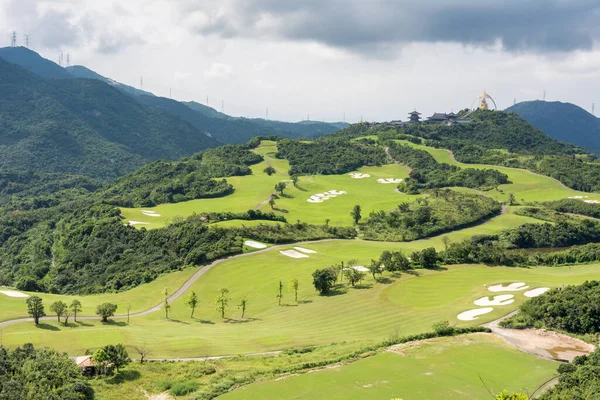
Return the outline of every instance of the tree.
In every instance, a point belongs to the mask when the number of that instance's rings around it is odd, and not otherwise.
[[[69,307],[72,312],[73,312],[74,320],[76,323],[77,321],[77,314],[82,311],[82,305],[80,301],[76,299],[74,299],[70,305]]]
[[[247,305],[247,298],[245,297],[243,297],[240,301],[238,308],[241,308],[242,312],[241,314],[241,318],[243,319],[246,311]]]
[[[513,193],[509,193],[508,201],[509,205],[515,205],[516,203],[516,199]]]
[[[358,224],[358,223],[362,217],[361,214],[361,206],[359,205],[355,205],[352,210],[350,214],[353,220],[355,225]]]
[[[198,299],[196,293],[193,291],[192,291],[189,296],[185,303],[187,306],[191,308],[191,316],[190,316],[192,319],[196,308],[198,304]]]
[[[283,284],[281,280],[279,283],[278,291],[278,295],[276,296],[278,299],[278,305],[281,306],[281,301],[283,297]]]
[[[147,344],[144,344],[140,346],[132,346],[133,350],[140,356],[140,363],[143,363],[146,358],[151,354],[151,350],[145,345]]]
[[[118,307],[117,305],[110,303],[104,303],[100,305],[98,305],[96,310],[96,314],[100,316],[102,322],[107,322],[109,317],[115,316],[114,315]]]
[[[67,307],[64,312],[63,314],[64,318],[64,326],[68,326],[68,320],[71,315],[72,315],[72,311]]]
[[[299,178],[298,175],[292,175],[291,177],[293,185],[293,186],[297,188],[299,186],[297,186]]]
[[[272,195],[269,199],[268,204],[270,205],[271,209],[274,209],[275,205],[275,202],[278,197],[276,195]]]
[[[167,320],[169,318],[168,314],[171,307],[171,306],[168,299],[169,295],[169,291],[168,288],[165,288],[162,293],[163,293],[164,297],[163,307],[165,311],[165,316]]]
[[[349,282],[353,287],[358,283],[364,279],[365,275],[364,273],[353,267],[350,267],[345,270],[345,275]]]
[[[448,248],[451,241],[449,237],[447,236],[443,236],[442,239],[442,243],[443,241],[445,251],[448,251]]]
[[[96,366],[98,366],[99,373],[101,374],[105,374],[107,369],[108,363],[109,362],[108,357],[104,349],[102,348],[95,351],[92,356],[91,359]]]
[[[383,272],[382,265],[380,261],[376,260],[371,260],[371,263],[368,268],[370,273],[372,274],[374,280],[376,280],[376,275],[378,274],[382,274]]]
[[[62,301],[57,301],[53,303],[52,303],[50,307],[50,311],[54,312],[57,316],[58,321],[60,324],[60,319],[68,308],[67,304]]]
[[[116,368],[117,373],[119,372],[119,368],[121,368],[132,362],[125,347],[123,344],[118,344],[116,345],[108,345],[103,348],[107,359],[110,364]]]
[[[299,301],[298,300],[298,296],[299,282],[297,278],[293,278],[290,282],[289,285],[290,291],[293,291],[295,296],[295,302]]]
[[[275,185],[275,191],[281,195],[285,194],[284,193],[285,187],[286,189],[286,185],[284,182],[280,182]]]
[[[220,312],[221,318],[225,318],[225,314],[229,299],[227,295],[230,291],[226,288],[222,288],[220,291],[220,295],[216,298],[217,310]]]
[[[336,272],[331,268],[324,269],[318,269],[313,272],[313,284],[316,290],[318,290],[322,295],[330,292],[333,287],[336,280]]]
[[[277,172],[276,171],[272,166],[268,166],[268,167],[264,169],[264,172],[269,176],[270,176]]]
[[[420,263],[423,268],[433,268],[437,267],[437,253],[435,249],[436,248],[431,247],[425,249],[421,251],[420,256]]]
[[[44,307],[43,302],[41,298],[37,296],[31,296],[26,300],[27,310],[28,308],[28,313],[34,320],[35,326],[39,325],[39,319],[45,316]]]
[[[505,389],[503,392],[497,395],[496,394],[495,400],[528,400],[528,396],[524,394],[520,393],[508,393]]]

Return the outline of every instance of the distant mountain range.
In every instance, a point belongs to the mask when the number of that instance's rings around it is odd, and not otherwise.
[[[0,48],[0,155],[0,169],[35,170],[39,172],[57,172],[83,175],[103,179],[111,179],[129,172],[156,159],[174,159],[226,143],[243,143],[256,136],[273,135],[292,138],[299,137],[313,138],[339,130],[349,124],[313,122],[290,123],[258,119],[235,118],[195,102],[184,103],[152,94],[107,78],[83,66],[63,67],[24,47]]]
[[[507,112],[514,112],[549,136],[557,140],[570,143],[583,148],[595,154],[600,155],[600,119],[581,108],[571,103],[538,101],[520,102],[506,109]]]

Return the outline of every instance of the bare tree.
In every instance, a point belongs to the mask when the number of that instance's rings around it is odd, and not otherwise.
[[[133,350],[140,356],[140,363],[143,363],[146,358],[151,354],[151,350],[145,345],[147,344],[144,344],[140,346],[132,346]]]

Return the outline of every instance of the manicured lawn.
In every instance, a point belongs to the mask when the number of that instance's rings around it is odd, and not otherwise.
[[[188,268],[184,270],[163,275],[151,283],[141,285],[131,290],[115,294],[107,294],[84,296],[69,296],[26,292],[27,294],[39,296],[43,299],[47,314],[52,315],[49,309],[50,303],[60,300],[70,304],[73,299],[78,299],[82,302],[83,311],[80,315],[95,315],[96,306],[106,302],[110,302],[118,305],[117,314],[123,315],[127,313],[127,306],[131,306],[130,312],[133,313],[148,309],[160,303],[163,297],[162,292],[165,287],[169,289],[171,293],[178,289],[187,279],[193,275],[197,268]],[[26,303],[26,298],[19,298],[9,297],[0,293],[0,321],[4,321],[12,319],[28,317]]]
[[[454,398],[461,399],[482,399],[491,397],[479,379],[480,375],[489,387],[497,393],[504,389],[532,393],[556,373],[557,363],[524,353],[510,347],[500,339],[486,333],[464,336],[429,340],[418,344],[410,344],[398,347],[395,352],[387,352],[341,367],[270,381],[248,385],[220,397],[227,400],[244,399],[344,399],[386,399],[421,400]]]
[[[320,296],[313,290],[311,273],[316,269],[356,257],[363,266],[385,250],[403,249],[406,253],[433,245],[442,249],[442,239],[438,238],[402,244],[358,241],[336,241],[301,245],[318,252],[305,259],[291,259],[279,253],[278,249],[224,261],[209,271],[191,287],[201,300],[193,320],[182,298],[173,302],[169,320],[160,312],[131,320],[129,325],[122,322],[104,325],[96,321],[86,321],[85,326],[59,327],[54,321],[45,323],[40,329],[27,322],[6,327],[3,331],[4,344],[14,346],[27,342],[50,346],[75,354],[81,354],[87,349],[111,343],[146,344],[152,348],[154,357],[179,356],[185,357],[222,354],[234,354],[265,351],[297,346],[345,341],[371,342],[382,340],[397,330],[403,335],[428,331],[433,323],[444,320],[463,326],[490,321],[512,311],[526,299],[517,292],[514,304],[499,307],[474,322],[457,321],[456,314],[476,307],[473,303],[477,298],[490,294],[484,285],[524,281],[532,287],[555,286],[580,283],[590,279],[600,279],[600,268],[596,265],[565,267],[516,268],[475,266],[452,266],[440,271],[417,270],[414,275],[406,274],[399,277],[388,275],[382,283],[367,277],[360,288],[345,288],[330,296]],[[279,280],[286,285],[294,277],[300,281],[299,302],[295,303],[292,292],[285,290],[282,306],[278,306],[276,297]],[[231,319],[222,320],[216,310],[215,299],[220,288],[228,288],[230,300],[226,316]],[[248,298],[247,318],[241,319],[237,305],[242,297]],[[478,231],[478,227],[470,229],[471,235]],[[460,236],[449,234],[455,241]]]
[[[510,193],[513,193],[517,202],[550,201],[564,199],[570,196],[587,196],[588,199],[595,199],[600,200],[600,194],[581,192],[563,187],[559,183],[548,177],[537,175],[529,171],[518,169],[498,166],[478,164],[466,164],[453,161],[449,151],[442,149],[437,149],[421,145],[417,145],[407,141],[398,141],[399,143],[423,150],[427,151],[439,162],[458,166],[462,168],[494,169],[507,174],[511,183],[499,186],[500,191],[494,190],[484,192],[489,196],[497,199],[506,202]]]
[[[283,225],[284,223],[279,221],[259,220],[231,220],[227,221],[223,221],[211,224],[210,227],[229,228],[250,227],[254,227],[260,225]]]

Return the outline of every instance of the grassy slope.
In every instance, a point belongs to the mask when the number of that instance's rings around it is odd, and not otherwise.
[[[83,312],[79,315],[95,315],[96,306],[106,302],[110,302],[118,305],[117,314],[126,314],[128,305],[131,305],[131,313],[142,311],[150,308],[159,303],[163,297],[162,292],[166,286],[172,292],[179,288],[198,268],[189,268],[184,270],[164,275],[150,283],[141,285],[131,290],[116,294],[108,294],[85,296],[75,296],[55,295],[43,293],[25,293],[38,296],[43,299],[46,309],[46,314],[51,315],[49,307],[52,302],[60,300],[70,304],[73,299],[78,299],[82,302]],[[27,317],[26,310],[26,299],[10,297],[0,293],[0,321]]]
[[[380,399],[400,398],[404,400],[459,398],[480,399],[490,397],[478,377],[479,373],[489,386],[495,390],[505,388],[511,391],[533,391],[554,374],[557,363],[523,353],[511,347],[498,338],[487,334],[476,334],[465,336],[435,339],[399,347],[400,352],[387,352],[342,367],[246,386],[222,396],[224,400],[256,398],[261,399],[338,399],[342,400],[371,398]]]
[[[495,169],[508,175],[509,179],[512,183],[498,186],[502,192],[492,190],[485,193],[490,196],[500,201],[508,201],[509,193],[513,193],[518,201],[522,200],[527,202],[536,201],[550,201],[563,199],[572,196],[586,196],[590,199],[596,199],[600,200],[600,194],[587,193],[577,191],[564,187],[558,182],[548,177],[537,175],[525,170],[497,166],[478,164],[465,164],[452,160],[450,152],[444,149],[437,149],[421,145],[417,145],[407,141],[398,141],[400,143],[429,152],[438,162],[451,164],[464,168]]]

